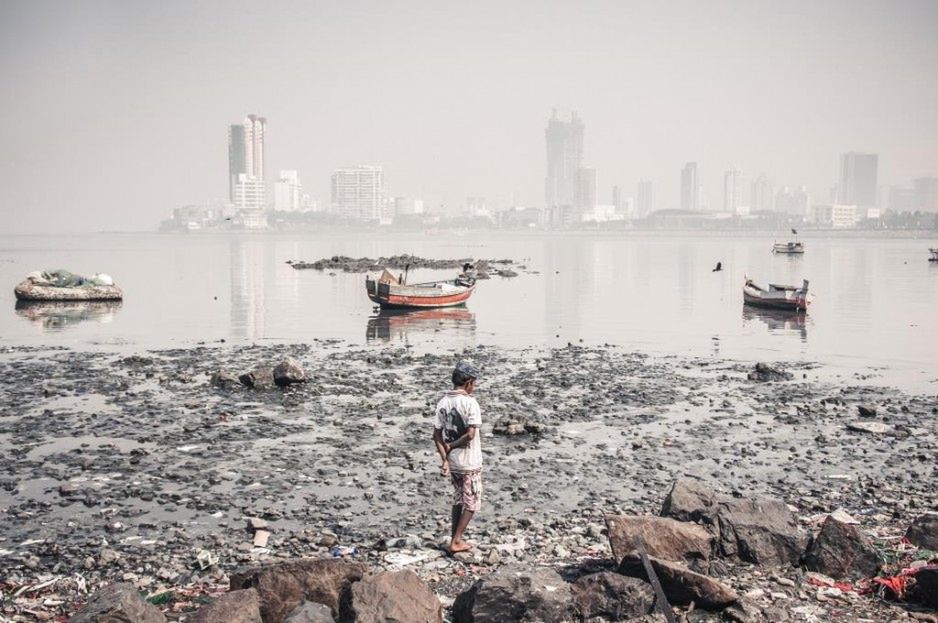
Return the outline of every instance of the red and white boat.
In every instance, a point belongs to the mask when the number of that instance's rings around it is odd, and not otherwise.
[[[774,309],[798,311],[803,312],[807,310],[808,302],[807,298],[809,282],[804,279],[801,287],[771,284],[765,289],[755,284],[752,280],[747,278],[743,287],[744,304],[750,306]]]
[[[475,283],[474,279],[461,277],[451,280],[437,281],[414,284],[403,284],[388,271],[386,270],[377,280],[366,277],[366,289],[369,299],[384,309],[427,309],[459,306],[465,303],[475,290]]]

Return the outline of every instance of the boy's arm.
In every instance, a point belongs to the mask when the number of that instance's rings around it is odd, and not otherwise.
[[[448,471],[448,464],[447,457],[450,447],[444,442],[442,434],[442,429],[434,428],[433,435],[433,440],[442,461],[441,471],[445,476]]]
[[[465,433],[456,440],[448,445],[449,450],[462,447],[467,446],[477,433],[479,427],[475,426],[470,426]]]

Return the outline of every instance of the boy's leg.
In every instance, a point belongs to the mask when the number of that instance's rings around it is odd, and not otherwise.
[[[450,546],[450,551],[455,552],[466,551],[472,548],[470,544],[462,542],[463,533],[470,522],[475,512],[464,508],[455,529]]]
[[[457,527],[459,523],[461,516],[463,512],[463,507],[460,503],[459,505],[453,505],[451,515],[451,541],[456,533]]]
[[[482,489],[480,472],[472,474],[461,474],[453,480],[461,499],[461,512],[455,525],[450,546],[450,552],[467,551],[472,546],[462,541],[463,535],[475,512],[480,508]],[[456,508],[454,505],[454,520]]]

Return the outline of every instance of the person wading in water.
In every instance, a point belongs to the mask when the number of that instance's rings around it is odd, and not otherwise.
[[[452,509],[451,539],[447,549],[452,553],[470,550],[471,545],[463,541],[463,534],[474,514],[480,509],[482,492],[482,457],[480,428],[482,423],[480,406],[472,395],[480,372],[471,364],[459,362],[452,373],[453,389],[445,394],[436,407],[433,426],[433,439],[442,462],[441,473],[444,477],[450,476],[454,489]]]

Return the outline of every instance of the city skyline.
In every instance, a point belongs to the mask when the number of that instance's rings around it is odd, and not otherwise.
[[[698,162],[703,205],[722,205],[723,172],[734,164],[753,176],[765,172],[775,187],[806,188],[822,202],[837,183],[840,153],[878,153],[878,187],[914,187],[914,179],[938,176],[938,84],[926,78],[938,72],[938,44],[927,26],[938,20],[938,5],[914,0],[904,4],[835,2],[789,10],[764,1],[751,4],[678,2],[664,6],[590,1],[581,7],[552,6],[540,12],[530,2],[421,11],[411,2],[394,9],[366,1],[357,12],[342,6],[180,4],[148,6],[93,0],[78,7],[41,0],[0,6],[0,73],[6,85],[0,99],[9,121],[0,130],[7,160],[0,170],[0,203],[14,231],[146,229],[180,205],[230,196],[231,180],[219,175],[218,127],[254,109],[277,121],[265,138],[265,168],[299,171],[305,192],[324,204],[330,199],[331,170],[361,162],[380,163],[389,174],[389,193],[455,209],[471,196],[486,196],[490,205],[541,205],[545,195],[543,120],[552,108],[577,110],[590,127],[588,165],[599,173],[598,203],[606,203],[615,184],[637,200],[637,179],[653,180],[656,207],[679,207],[678,171],[686,161]]]

